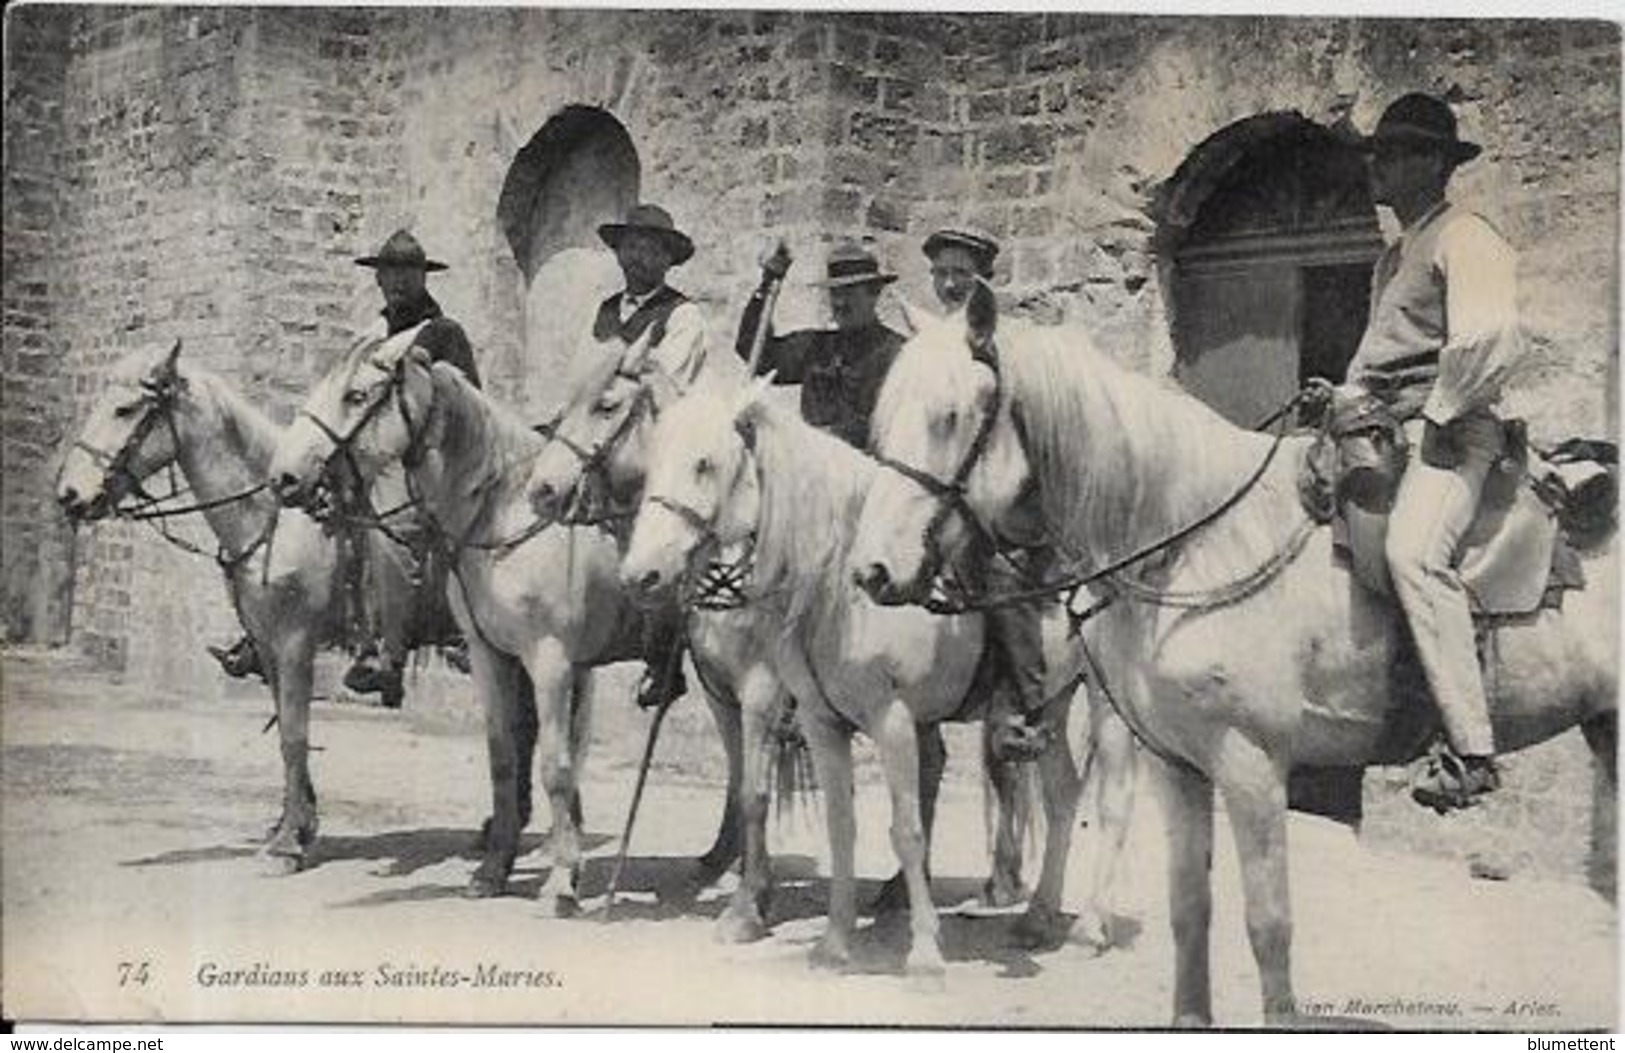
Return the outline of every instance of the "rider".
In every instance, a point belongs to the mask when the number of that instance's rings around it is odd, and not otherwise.
[[[1013,683],[1021,713],[1003,721],[993,736],[993,749],[1002,760],[1026,760],[1035,758],[1047,744],[1052,734],[1044,725],[1046,667],[1043,646],[1042,609],[1035,603],[998,605],[987,610],[991,638],[1001,646],[1008,679]],[[929,262],[934,291],[942,307],[950,311],[961,310],[978,283],[992,279],[999,246],[990,238],[966,230],[944,229],[932,233],[922,245]],[[1013,591],[1030,585],[1007,559],[995,559],[988,564],[988,584],[996,591]]]
[[[1503,450],[1503,426],[1494,411],[1503,384],[1524,349],[1517,313],[1516,254],[1497,230],[1481,215],[1448,202],[1446,188],[1456,168],[1476,156],[1481,148],[1458,138],[1456,118],[1445,101],[1413,92],[1389,105],[1365,144],[1373,200],[1391,209],[1404,228],[1379,259],[1374,272],[1369,324],[1349,368],[1350,382],[1381,398],[1403,422],[1412,453],[1390,516],[1386,548],[1394,591],[1410,625],[1424,672],[1461,765],[1436,764],[1412,790],[1416,801],[1438,809],[1464,806],[1499,786],[1494,742],[1468,598],[1453,562],[1458,543],[1474,517],[1486,478]]]
[[[428,258],[420,243],[405,229],[391,235],[376,254],[357,258],[355,264],[373,269],[385,302],[379,319],[370,326],[366,335],[380,339],[427,322],[413,342],[427,351],[433,361],[444,361],[459,368],[477,388],[480,383],[472,348],[462,328],[445,314],[426,288],[426,274],[447,269],[445,264]],[[381,610],[377,613],[386,626],[377,642],[368,642],[344,677],[344,686],[358,694],[380,693],[384,705],[393,708],[400,706],[405,653],[397,653],[408,638],[404,623],[414,612]],[[252,640],[246,635],[230,648],[208,648],[229,675],[239,678],[260,672],[262,666]],[[454,643],[448,656],[456,665],[461,663]],[[429,588],[434,588],[435,575],[428,574]],[[412,531],[402,524],[404,534]]]
[[[665,283],[668,270],[689,260],[695,251],[691,238],[676,228],[668,211],[653,204],[640,204],[631,208],[623,221],[599,226],[598,234],[614,253],[624,279],[624,289],[600,303],[591,331],[592,344],[623,357],[643,338],[647,337],[640,361],[624,364],[635,369],[653,365],[683,387],[692,381],[704,365],[708,335],[704,315],[695,303]],[[663,609],[646,623],[644,652],[647,671],[636,702],[643,708],[667,704],[687,692],[680,654],[683,642],[680,613]]]
[[[904,336],[882,325],[877,316],[878,297],[897,276],[883,272],[875,256],[855,243],[845,243],[833,248],[826,263],[826,279],[815,284],[827,289],[834,329],[807,329],[780,335],[766,335],[757,373],[775,372],[775,384],[801,384],[800,407],[806,423],[826,430],[861,450],[870,442],[870,422],[884,377],[904,342]],[[783,280],[793,260],[787,246],[781,241],[763,263],[763,278],[743,312],[735,349],[748,362],[770,288]]]

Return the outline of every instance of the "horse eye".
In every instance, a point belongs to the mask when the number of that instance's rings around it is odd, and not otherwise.
[[[364,404],[369,399],[369,392],[363,389],[354,388],[346,390],[342,400],[346,405],[355,406]]]
[[[619,406],[619,400],[606,397],[600,397],[594,404],[592,408],[594,413],[601,415],[606,415],[616,410]]]
[[[709,477],[714,471],[714,464],[710,458],[701,457],[695,464],[695,474],[700,477]]]
[[[140,409],[140,403],[134,403],[117,406],[113,412],[115,417],[119,419],[127,419],[135,415]]]

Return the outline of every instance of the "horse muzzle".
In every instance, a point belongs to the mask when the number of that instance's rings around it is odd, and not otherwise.
[[[919,605],[929,596],[929,578],[923,578],[912,585],[906,585],[892,579],[889,569],[881,562],[872,562],[853,570],[853,582],[876,603],[882,606],[894,607]]]
[[[285,507],[298,508],[308,508],[315,502],[317,488],[315,481],[305,480],[292,471],[282,471],[272,478],[270,487],[279,502]]]
[[[65,485],[58,490],[56,497],[58,505],[65,516],[71,523],[90,522],[105,518],[112,511],[113,503],[111,497],[105,489],[89,497],[79,494],[76,488],[70,485]]]

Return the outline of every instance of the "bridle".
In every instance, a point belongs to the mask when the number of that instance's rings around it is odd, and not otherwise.
[[[359,481],[363,478],[354,447],[362,431],[392,404],[402,418],[408,437],[407,445],[399,459],[408,472],[422,464],[434,411],[433,403],[421,422],[415,420],[408,401],[405,381],[408,356],[403,354],[390,369],[387,383],[343,434],[315,413],[301,406],[297,415],[311,422],[332,446],[324,462],[322,476],[331,486],[337,480],[336,465],[342,463],[348,468],[348,479],[356,493],[347,494],[347,504],[360,504],[370,515],[344,514],[343,518],[354,525],[375,527],[396,544],[411,548],[409,541],[389,526],[391,520],[418,507],[420,503],[414,494],[405,504],[373,514]]]
[[[212,555],[228,578],[258,550],[268,544],[275,527],[275,516],[254,541],[240,552],[230,552],[222,542],[213,554],[170,532],[162,520],[204,512],[252,498],[269,487],[263,481],[241,491],[210,500],[181,505],[171,504],[192,490],[177,477],[175,466],[182,444],[174,413],[182,383],[174,371],[167,371],[158,378],[140,380],[143,395],[138,404],[146,409],[117,452],[110,454],[78,437],[72,445],[87,454],[103,471],[101,490],[111,493],[119,481],[125,493],[139,498],[136,504],[124,504],[122,495],[110,512],[115,518],[148,523],[170,544],[195,555]],[[157,496],[149,493],[131,467],[134,456],[160,423],[167,428],[174,453],[167,463],[168,492]]]
[[[124,493],[136,496],[140,503],[133,506],[118,505],[113,511],[116,516],[134,518],[188,491],[171,473],[169,494],[154,496],[143,487],[141,479],[132,471],[131,464],[138,450],[161,423],[167,426],[175,451],[181,447],[173,412],[179,389],[178,378],[167,374],[158,380],[144,379],[139,383],[144,393],[137,404],[145,408],[143,414],[118,451],[111,453],[90,444],[81,437],[74,440],[73,447],[87,454],[102,471],[102,490],[112,491],[116,481]]]
[[[992,552],[998,549],[996,532],[972,508],[968,499],[968,484],[971,475],[990,448],[1004,392],[1003,380],[994,347],[990,343],[973,358],[989,369],[993,378],[993,387],[987,411],[983,414],[971,442],[951,477],[944,480],[921,468],[873,451],[869,454],[877,463],[906,477],[936,499],[937,503],[924,528],[923,540],[926,557],[920,580],[930,582],[938,578],[945,563],[940,536],[950,516],[957,513],[964,522]]]
[[[604,477],[609,460],[640,422],[645,412],[652,412],[654,407],[653,393],[642,375],[618,367],[611,377],[611,382],[618,378],[634,381],[637,385],[629,406],[615,427],[594,446],[587,447],[566,434],[560,426],[568,414],[568,410],[553,421],[536,429],[551,442],[557,442],[579,461],[578,480],[597,475]],[[583,488],[578,481],[573,487],[570,501],[559,521],[568,525],[595,525],[601,522],[628,518],[628,514],[615,512],[599,513],[589,507],[591,502],[583,495]],[[595,399],[601,397],[602,392],[592,394]]]
[[[727,563],[710,560],[695,581],[691,573],[684,575],[684,584],[680,596],[680,606],[708,610],[728,610],[741,608],[747,602],[746,589],[754,557],[754,535],[751,535],[737,559]],[[683,501],[653,492],[646,492],[643,501],[672,513],[696,535],[697,541],[687,557],[688,566],[693,569],[706,555],[721,551],[722,542],[716,531],[716,520],[721,514],[723,502],[719,497],[717,506],[709,517]],[[733,476],[719,493],[732,494],[751,459],[741,456],[736,464]]]

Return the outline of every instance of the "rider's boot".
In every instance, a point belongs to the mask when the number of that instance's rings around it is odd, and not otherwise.
[[[214,657],[228,676],[239,679],[254,675],[264,676],[257,649],[251,637],[245,635],[227,649],[210,645],[207,649],[208,653]]]

